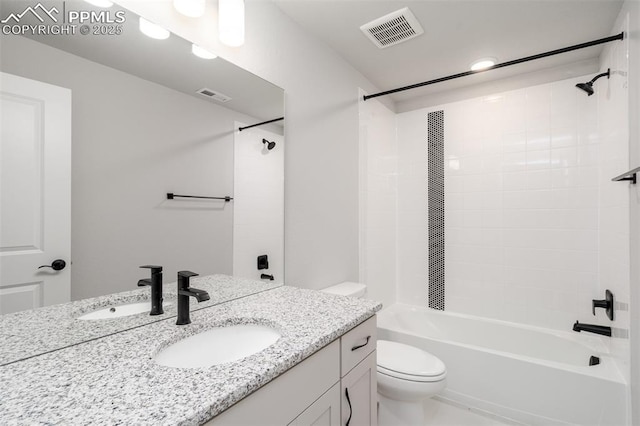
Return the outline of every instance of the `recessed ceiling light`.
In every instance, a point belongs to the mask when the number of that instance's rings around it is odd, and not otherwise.
[[[205,0],[173,0],[173,4],[175,9],[180,13],[186,16],[191,17],[197,18],[203,15],[205,10]]]
[[[139,28],[141,32],[149,37],[160,40],[167,39],[170,35],[169,31],[157,25],[150,22],[140,16],[139,21]]]
[[[195,44],[192,44],[192,53],[197,56],[204,59],[214,59],[218,56],[205,49]]]
[[[108,0],[86,0],[84,1],[95,6],[103,8],[108,8],[112,6],[113,6],[113,2],[112,2]]]
[[[487,57],[478,60],[473,63],[470,68],[473,71],[477,71],[486,69],[491,67],[495,65],[497,61],[496,58],[491,57]]]

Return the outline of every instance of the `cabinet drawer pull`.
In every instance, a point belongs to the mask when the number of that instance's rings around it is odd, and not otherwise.
[[[352,416],[352,407],[349,395],[348,388],[345,388],[345,394],[349,407],[349,416],[345,424],[345,426],[349,426]]]
[[[352,347],[352,349],[350,350],[354,351],[363,347],[367,345],[368,344],[371,337],[372,336],[367,336],[366,338],[366,342],[364,344]]]

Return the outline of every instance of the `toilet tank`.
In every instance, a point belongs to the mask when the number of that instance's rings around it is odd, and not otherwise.
[[[344,282],[325,288],[319,291],[328,293],[359,298],[364,297],[366,290],[366,285],[361,283],[351,282]]]

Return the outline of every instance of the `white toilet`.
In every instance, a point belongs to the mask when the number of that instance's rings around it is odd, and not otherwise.
[[[379,426],[403,426],[424,425],[425,419],[423,408],[423,401],[442,392],[446,386],[446,366],[440,359],[418,348],[400,343],[378,339],[377,346],[377,387],[379,403],[378,422]],[[363,297],[367,288],[364,284],[349,282],[345,282],[321,290],[328,293],[357,297]]]
[[[378,340],[377,345],[377,387],[379,402],[379,415],[378,422],[380,426],[403,425],[418,425],[422,426],[426,423],[423,408],[423,401],[442,392],[446,386],[446,367],[442,361],[429,353],[415,347],[392,341]]]

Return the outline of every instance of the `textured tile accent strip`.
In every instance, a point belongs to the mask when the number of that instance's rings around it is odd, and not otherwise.
[[[444,175],[444,110],[429,113],[427,117],[428,173],[428,260],[429,264],[428,269],[429,276],[428,289],[428,306],[434,309],[445,310],[445,246]]]

